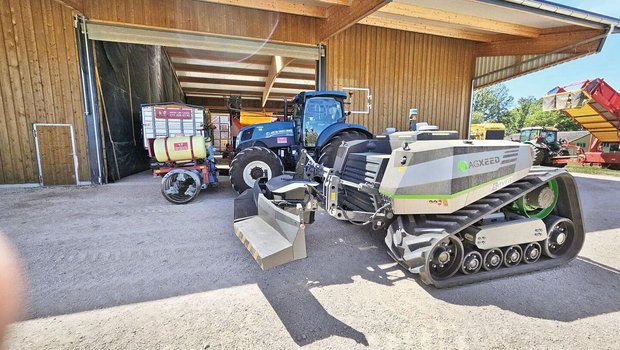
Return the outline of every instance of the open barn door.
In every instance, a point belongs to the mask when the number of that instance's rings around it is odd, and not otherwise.
[[[289,101],[300,92],[314,90],[325,83],[325,48],[321,46],[210,34],[201,32],[183,31],[85,19],[84,30],[88,39],[96,42],[98,65],[97,73],[104,91],[103,104],[107,105],[107,114],[112,119],[121,119],[116,123],[103,123],[105,130],[102,131],[108,162],[114,158],[109,152],[123,153],[116,159],[130,159],[134,167],[126,171],[121,168],[114,180],[140,170],[146,162],[135,155],[145,154],[144,150],[135,148],[136,143],[123,135],[132,133],[116,130],[124,123],[140,131],[139,118],[135,118],[135,125],[127,122],[131,117],[128,111],[118,111],[119,106],[128,110],[128,105],[156,103],[178,102],[205,107],[214,115],[218,115],[218,125],[223,123],[229,126],[217,129],[219,136],[224,136],[215,146],[215,154],[219,167],[227,161],[222,159],[228,155],[226,145],[231,144],[241,124],[241,112],[260,113],[271,116],[273,120],[284,118],[285,100]],[[137,74],[141,67],[133,55],[119,55],[125,51],[132,52],[154,47],[161,48],[162,55],[157,57],[165,69],[159,74]],[[147,93],[140,94],[140,84],[147,79],[156,80],[152,83],[141,84],[150,87],[174,87],[174,94]],[[164,101],[162,96],[174,96],[174,101]],[[108,164],[108,169],[116,169],[116,164]],[[133,91],[132,99],[126,96]],[[135,156],[121,156],[130,153]]]

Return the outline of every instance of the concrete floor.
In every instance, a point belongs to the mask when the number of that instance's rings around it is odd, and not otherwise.
[[[318,349],[343,348],[466,348],[618,349],[620,342],[620,263],[617,256],[620,249],[620,179],[578,176],[588,235],[580,257],[562,268],[444,290],[429,288],[396,266],[386,254],[380,234],[318,215],[318,221],[307,229],[308,258],[263,273],[232,231],[233,192],[225,177],[218,188],[205,191],[192,203],[182,206],[170,205],[159,193],[159,180],[142,173],[103,187],[12,189],[0,189],[0,228],[18,247],[29,277],[27,319],[11,326],[7,349],[161,349],[252,348],[289,349],[301,346]]]

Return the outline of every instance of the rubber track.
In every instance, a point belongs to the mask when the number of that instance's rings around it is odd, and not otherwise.
[[[576,256],[567,256],[554,259],[546,259],[542,257],[538,262],[531,264],[520,264],[514,267],[497,269],[492,271],[481,271],[477,273],[468,275],[457,274],[446,280],[434,280],[419,262],[425,259],[428,252],[435,242],[448,235],[456,234],[471,225],[477,222],[483,217],[496,211],[536,188],[545,184],[550,180],[567,173],[562,169],[543,167],[533,167],[528,176],[461,209],[451,214],[413,215],[414,219],[410,221],[406,231],[411,236],[403,238],[409,244],[420,241],[421,247],[399,258],[393,247],[389,245],[388,253],[401,265],[414,273],[419,273],[423,281],[438,288],[443,288],[529,272],[561,265],[571,260]],[[404,229],[397,219],[390,227],[388,235],[400,229]],[[583,228],[576,228],[577,231],[583,232]],[[575,222],[576,226],[580,223]]]

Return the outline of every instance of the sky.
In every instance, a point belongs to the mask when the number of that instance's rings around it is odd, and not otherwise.
[[[516,99],[529,96],[541,97],[556,86],[563,86],[575,82],[597,78],[602,78],[617,90],[620,90],[620,33],[610,35],[600,53],[588,56],[504,82],[510,93]],[[556,3],[586,10],[611,17],[620,18],[620,0],[550,0]]]

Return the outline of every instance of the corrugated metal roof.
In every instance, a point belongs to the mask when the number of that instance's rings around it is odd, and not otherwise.
[[[474,88],[478,88],[486,86],[532,72],[573,59],[584,56],[564,53],[554,53],[556,54],[538,55],[508,56],[478,57],[476,60],[476,66],[474,84]]]

